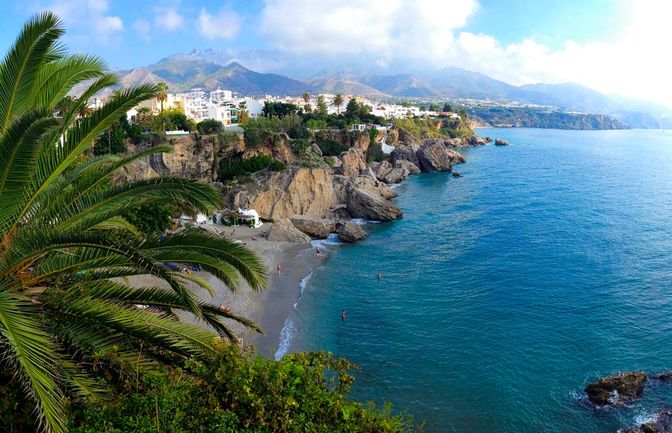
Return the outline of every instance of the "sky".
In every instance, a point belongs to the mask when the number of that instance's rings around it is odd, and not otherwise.
[[[258,48],[316,57],[324,54],[368,59],[383,70],[389,65],[407,64],[429,69],[455,66],[479,72],[513,84],[575,82],[603,92],[654,101],[672,106],[672,87],[667,84],[672,71],[668,45],[672,38],[672,0],[250,0],[238,1],[202,0],[3,0],[3,13],[0,17],[0,52],[5,52],[27,18],[41,10],[52,10],[62,18],[68,31],[64,42],[74,51],[100,55],[111,67],[124,69],[151,64],[169,55],[194,49],[216,48],[236,51]]]

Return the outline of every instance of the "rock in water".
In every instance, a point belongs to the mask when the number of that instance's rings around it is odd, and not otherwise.
[[[642,394],[648,376],[642,372],[630,372],[628,373],[623,373],[603,378],[588,385],[585,390],[589,400],[594,404],[600,406],[619,406],[630,402],[634,400]]]
[[[297,229],[290,220],[283,218],[275,220],[269,232],[268,239],[270,241],[284,242],[301,243],[310,243],[310,237]]]
[[[459,172],[453,171],[452,174],[453,177],[460,177],[462,176]]]
[[[622,429],[617,430],[616,433],[672,433],[672,410],[664,410],[656,416],[655,421],[650,421],[637,426],[631,427],[624,430]]]
[[[496,138],[495,143],[495,145],[500,146],[505,146],[510,144],[509,142],[505,140],[500,138]]]
[[[360,225],[352,221],[346,221],[348,222],[338,224],[337,231],[339,238],[341,241],[349,243],[361,240],[367,237],[367,233],[362,229]]]
[[[335,231],[336,225],[335,221],[312,216],[295,216],[291,218],[292,224],[299,230],[312,238],[321,239],[325,239],[332,233]]]

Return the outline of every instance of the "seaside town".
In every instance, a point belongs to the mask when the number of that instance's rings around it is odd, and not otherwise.
[[[0,295],[0,433],[493,433],[672,433],[672,289],[672,97],[668,78],[672,70],[656,50],[666,37],[672,6],[660,0],[606,6],[596,1],[540,2],[465,0],[336,1],[272,0],[257,2],[92,0],[9,0],[0,21]]]
[[[292,104],[306,111],[317,110],[321,104],[325,104],[327,113],[333,115],[340,114],[345,107],[343,102],[353,98],[370,109],[370,114],[389,120],[400,118],[427,117],[434,118],[443,114],[455,119],[459,118],[459,114],[452,112],[444,113],[409,104],[393,104],[377,102],[357,95],[342,95],[328,94],[310,95],[306,94],[302,97],[283,97],[268,95],[262,98],[255,98],[247,96],[237,97],[229,90],[218,89],[208,92],[199,88],[179,93],[166,93],[164,100],[154,99],[142,103],[127,112],[129,122],[136,121],[139,111],[143,106],[153,113],[158,113],[163,109],[174,109],[183,112],[188,118],[198,122],[208,119],[216,120],[227,126],[238,124],[238,115],[241,110],[245,110],[251,119],[255,119],[262,115],[264,104],[278,102]],[[103,105],[103,101],[97,99],[91,102],[91,108],[97,108]],[[363,125],[353,125],[354,129],[362,129]]]

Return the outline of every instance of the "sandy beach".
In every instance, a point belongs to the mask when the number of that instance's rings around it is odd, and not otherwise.
[[[229,308],[235,313],[250,319],[262,328],[263,334],[259,334],[231,321],[230,328],[238,335],[242,337],[245,345],[254,345],[261,355],[272,358],[277,349],[282,329],[300,293],[299,283],[307,275],[327,257],[323,254],[318,256],[309,244],[268,241],[264,235],[273,226],[269,222],[260,227],[253,229],[244,226],[230,227],[215,225],[206,226],[208,231],[233,240],[238,240],[261,257],[267,267],[268,277],[266,288],[255,292],[244,281],[240,281],[239,287],[233,292],[213,276],[205,272],[196,274],[207,281],[215,288],[216,292],[213,297],[208,291],[193,283],[186,284],[202,300]],[[129,283],[141,287],[164,286],[163,281],[148,275],[129,277]],[[192,315],[185,313],[180,315],[183,320],[198,322]],[[280,273],[276,268],[279,263]]]

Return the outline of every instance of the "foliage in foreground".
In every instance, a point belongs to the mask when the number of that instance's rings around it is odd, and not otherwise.
[[[237,321],[256,330],[254,323],[194,297],[187,284],[196,284],[213,291],[209,282],[168,269],[164,262],[195,263],[234,290],[242,276],[255,290],[264,286],[264,266],[257,256],[240,245],[195,230],[163,239],[142,234],[123,217],[132,209],[169,202],[190,213],[210,212],[222,204],[215,190],[195,181],[168,177],[120,184],[110,181],[114,174],[137,159],[168,148],[156,147],[125,158],[113,155],[87,156],[93,141],[120,120],[126,111],[156,94],[157,87],[144,85],[116,92],[102,108],[85,114],[82,109],[93,95],[117,83],[117,76],[106,72],[103,63],[95,57],[65,53],[59,41],[64,32],[59,19],[49,12],[30,19],[0,64],[0,288],[0,380],[20,396],[6,403],[9,410],[0,413],[0,428],[17,431],[12,424],[26,419],[12,419],[11,406],[22,400],[20,411],[30,407],[32,431],[66,432],[65,406],[70,399],[89,398],[105,391],[93,378],[100,363],[111,362],[145,372],[164,360],[214,359],[222,337],[233,339],[228,320]],[[77,85],[82,85],[82,96],[71,101],[72,107],[57,118],[53,114],[69,92]],[[178,310],[209,324],[214,332],[176,319]],[[144,284],[131,284],[128,277],[144,276]],[[135,305],[148,305],[152,309],[140,309]]]
[[[280,171],[286,168],[286,164],[281,161],[273,159],[271,156],[263,155],[258,155],[246,159],[238,158],[234,158],[224,159],[220,161],[219,172],[219,180],[229,180],[234,178],[251,174],[268,168],[273,171]]]
[[[310,353],[289,355],[279,361],[268,360],[247,353],[241,355],[237,347],[227,346],[216,361],[207,365],[199,362],[189,363],[186,369],[171,369],[164,372],[143,375],[140,380],[129,379],[120,389],[126,388],[111,401],[101,401],[73,408],[70,431],[74,433],[151,433],[155,432],[190,433],[196,432],[239,433],[359,432],[398,433],[414,431],[412,419],[400,416],[392,416],[388,406],[381,410],[348,400],[347,396],[354,378],[349,372],[353,366],[345,360],[322,353]]]

